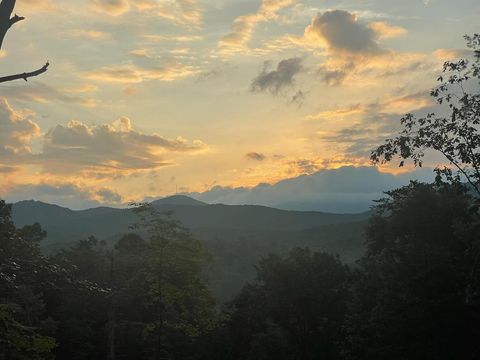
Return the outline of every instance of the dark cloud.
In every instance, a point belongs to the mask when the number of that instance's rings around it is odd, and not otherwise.
[[[110,203],[121,203],[122,201],[122,196],[119,194],[111,190],[107,189],[101,189],[97,191],[97,195],[103,199],[103,202]]]
[[[295,82],[295,77],[304,69],[302,64],[304,60],[301,58],[290,58],[279,62],[276,69],[269,71],[269,64],[267,61],[263,70],[253,81],[251,85],[251,92],[265,92],[267,91],[275,95],[285,88],[293,86]]]
[[[14,202],[24,200],[35,200],[49,203],[53,203],[71,208],[80,209],[94,207],[101,205],[108,205],[112,206],[121,205],[123,201],[122,197],[113,190],[105,188],[98,188],[84,187],[70,183],[58,183],[54,184],[42,183],[37,184],[25,184],[17,185],[12,188],[10,188],[6,197],[8,201]]]
[[[264,154],[256,152],[250,152],[245,155],[247,159],[258,161],[263,161],[267,158],[266,157]]]
[[[300,90],[298,90],[292,97],[290,102],[299,106],[300,107],[302,106],[306,98],[306,95],[304,91]]]
[[[349,62],[340,67],[332,69],[328,68],[324,66],[320,66],[317,71],[318,76],[319,75],[323,82],[330,86],[336,86],[342,84],[348,76],[355,68],[355,63]]]
[[[422,181],[432,181],[434,175],[432,169],[418,169],[413,172],[395,176],[391,174],[380,172],[376,167],[358,167],[349,166],[336,169],[321,170],[309,175],[303,175],[295,178],[284,180],[272,185],[262,184],[252,188],[239,187],[235,188],[217,186],[206,192],[202,193],[188,194],[199,200],[209,203],[222,203],[234,205],[251,204],[270,206],[291,210],[304,210],[325,211],[341,213],[346,212],[352,213],[366,211],[374,204],[373,200],[378,199],[384,196],[384,191],[390,190],[408,184],[411,179],[416,179]]]
[[[111,15],[119,15],[124,13],[129,10],[130,5],[129,0],[91,0],[97,10],[107,13]]]
[[[10,166],[0,166],[0,174],[9,174],[14,173],[18,171],[19,171],[19,169],[18,167]]]
[[[331,51],[349,54],[369,55],[383,52],[377,41],[378,35],[371,27],[358,21],[356,15],[346,11],[340,10],[332,10],[316,16],[308,28],[306,32],[314,34],[325,41]]]
[[[309,159],[302,159],[295,161],[292,165],[296,166],[297,171],[299,171],[303,174],[311,174],[317,171],[318,171],[318,167],[316,163],[313,161]]]

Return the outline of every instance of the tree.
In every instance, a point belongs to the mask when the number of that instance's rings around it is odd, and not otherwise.
[[[340,341],[342,337],[342,328],[347,309],[349,270],[337,257],[324,253],[312,253],[309,249],[294,249],[284,258],[272,254],[261,261],[257,268],[257,283],[245,286],[232,303],[231,318],[229,325],[232,339],[234,359],[300,359],[304,360],[317,359],[340,359]]]
[[[352,290],[354,294],[346,324],[347,332],[345,350],[348,359],[363,360],[390,359],[394,360],[411,359],[476,359],[480,354],[477,340],[479,335],[478,324],[480,317],[480,277],[479,258],[480,252],[478,215],[471,210],[471,198],[461,184],[422,184],[413,182],[408,186],[387,193],[387,197],[381,200],[375,208],[367,230],[366,255],[361,259]]]
[[[14,359],[18,360],[35,359],[53,359],[53,351],[56,345],[55,339],[51,335],[45,325],[49,322],[45,315],[45,306],[39,288],[42,288],[42,279],[49,281],[48,276],[51,270],[45,260],[41,255],[38,246],[38,241],[42,239],[45,234],[38,224],[20,229],[16,228],[11,218],[11,206],[0,200],[0,360]]]
[[[175,355],[180,358],[185,358],[188,351],[191,340],[214,327],[215,321],[215,304],[202,278],[202,272],[210,257],[200,241],[193,238],[188,231],[172,218],[170,213],[163,213],[157,210],[153,205],[143,203],[137,205],[134,209],[141,221],[133,227],[146,233],[148,256],[145,260],[146,267],[145,276],[148,287],[148,295],[145,300],[148,305],[151,320],[145,330],[150,337],[154,355],[157,360],[168,359]]]
[[[25,18],[17,15],[17,14],[12,15],[16,4],[16,0],[2,0],[0,4],[0,50],[2,49],[3,43],[6,35],[9,29],[14,25],[20,21],[24,20]],[[11,75],[0,77],[0,83],[11,81],[19,79],[28,80],[28,78],[40,75],[46,72],[49,66],[49,61],[44,66],[37,70],[31,72],[27,72]]]
[[[439,105],[446,109],[448,116],[438,115],[432,112],[423,117],[418,118],[411,114],[405,115],[401,120],[403,128],[399,135],[391,139],[387,139],[385,143],[372,152],[371,158],[374,163],[384,163],[389,162],[396,156],[402,158],[399,165],[403,166],[405,160],[412,159],[416,166],[422,166],[423,158],[426,150],[433,150],[443,155],[461,178],[469,183],[473,191],[480,197],[480,33],[472,36],[465,36],[467,47],[473,51],[473,60],[463,59],[456,61],[448,61],[443,64],[443,75],[438,77],[439,85],[431,91],[431,95]],[[451,168],[437,169],[437,174],[445,176],[449,180],[455,180]]]
[[[19,307],[8,304],[0,304],[0,360],[40,360],[55,359],[52,350],[56,347],[55,339],[39,334],[35,328],[25,326],[16,319],[23,310]]]

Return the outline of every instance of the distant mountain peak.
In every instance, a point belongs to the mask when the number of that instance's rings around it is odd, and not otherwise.
[[[205,203],[200,201],[184,195],[174,195],[172,196],[166,197],[152,202],[153,205],[173,205],[194,206],[203,206],[208,205]]]
[[[30,208],[32,207],[38,209],[44,209],[46,208],[59,210],[66,211],[73,211],[70,209],[59,205],[47,203],[42,201],[34,200],[23,200],[15,203],[14,204],[17,208],[20,207],[26,207]]]

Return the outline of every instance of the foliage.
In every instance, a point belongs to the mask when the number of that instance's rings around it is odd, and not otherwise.
[[[317,358],[340,359],[340,348],[341,330],[347,307],[349,270],[337,257],[323,253],[313,253],[306,249],[293,249],[285,259],[272,255],[261,261],[257,269],[257,284],[246,286],[232,303],[230,326],[233,345],[233,359],[313,359]]]
[[[38,224],[20,229],[16,228],[11,219],[11,206],[7,205],[4,201],[0,201],[0,345],[0,359],[49,359],[53,357],[52,352],[56,345],[55,339],[49,336],[45,325],[49,322],[43,317],[44,305],[38,290],[43,279],[47,280],[53,272],[40,254],[37,243],[45,235]]]
[[[35,328],[24,326],[16,320],[15,312],[19,313],[23,310],[12,305],[0,304],[0,359],[5,360],[40,360],[53,359],[53,351],[56,346],[55,339],[50,337],[41,335],[37,333]]]
[[[153,319],[145,329],[145,334],[155,340],[154,352],[158,355],[159,353],[166,354],[177,351],[184,347],[181,337],[196,337],[213,327],[215,315],[214,302],[202,278],[202,270],[210,258],[200,241],[193,238],[188,231],[171,218],[170,214],[160,212],[149,204],[140,204],[134,209],[141,221],[133,227],[146,232],[147,240],[148,256],[145,263],[145,279],[148,289],[147,304]]]
[[[480,315],[479,269],[480,245],[478,235],[480,228],[477,214],[471,210],[471,200],[463,187],[456,184],[433,185],[412,183],[410,185],[387,193],[388,197],[380,201],[371,220],[367,233],[367,253],[360,262],[353,288],[354,297],[346,326],[348,335],[345,349],[349,359],[472,359],[479,355],[476,340],[479,334],[477,320]]]
[[[445,116],[440,114],[430,113],[423,117],[418,118],[411,114],[406,115],[400,120],[404,128],[397,137],[388,140],[371,153],[371,157],[374,163],[391,161],[396,155],[401,158],[400,166],[403,166],[406,159],[412,159],[416,166],[421,166],[426,150],[430,149],[442,154],[460,175],[467,181],[475,192],[480,196],[480,60],[480,33],[472,36],[465,36],[468,48],[472,50],[474,58],[473,60],[462,59],[457,61],[448,61],[443,64],[443,75],[438,78],[439,85],[431,91],[431,95],[439,105],[445,105],[449,115]],[[437,170],[439,175],[443,175],[450,181],[454,179],[451,167]]]

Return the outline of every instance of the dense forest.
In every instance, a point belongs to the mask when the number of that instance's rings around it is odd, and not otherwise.
[[[41,252],[41,242],[47,235],[39,223],[18,227],[12,222],[12,205],[0,200],[0,360],[95,359],[287,360],[340,359],[480,359],[480,315],[480,96],[478,85],[480,74],[480,34],[465,38],[475,60],[446,62],[439,86],[431,92],[440,105],[447,105],[449,115],[429,114],[421,119],[409,114],[401,120],[403,128],[398,137],[388,140],[371,154],[374,163],[389,162],[400,156],[400,167],[409,159],[420,167],[425,150],[436,151],[445,157],[450,166],[436,169],[437,175],[434,184],[412,182],[407,186],[388,192],[374,206],[364,229],[365,244],[359,260],[346,262],[336,254],[293,245],[289,250],[263,256],[252,269],[256,275],[230,300],[223,303],[211,293],[208,282],[208,269],[213,260],[211,252],[215,246],[199,240],[170,214],[147,203],[134,204],[133,212],[136,216],[130,230],[113,243],[97,240],[95,234],[70,246],[49,253]],[[227,265],[217,263],[215,271],[222,272]]]
[[[141,227],[146,235],[126,234],[111,249],[92,237],[49,257],[43,256],[38,245],[46,234],[38,224],[17,229],[12,222],[9,204],[1,203],[0,333],[1,359],[333,359],[474,359],[480,356],[478,344],[480,314],[479,219],[476,201],[463,185],[438,182],[434,184],[412,183],[408,186],[391,192],[379,202],[367,226],[366,254],[353,266],[347,266],[335,255],[298,248],[293,249],[285,256],[269,255],[256,266],[256,280],[244,287],[233,300],[225,304],[216,304],[208,289],[202,270],[211,260],[204,246],[177,223],[147,204],[136,209],[140,217],[136,227]]]

